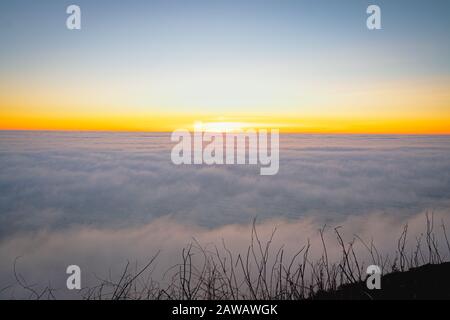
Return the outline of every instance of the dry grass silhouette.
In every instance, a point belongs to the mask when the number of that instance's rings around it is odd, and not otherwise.
[[[159,299],[192,300],[237,300],[241,299],[256,300],[289,300],[312,299],[323,297],[331,298],[333,293],[351,285],[362,289],[366,274],[367,264],[379,265],[384,275],[392,273],[404,273],[420,266],[441,264],[445,261],[444,254],[440,252],[433,214],[426,214],[425,232],[415,239],[414,245],[407,249],[408,233],[408,225],[405,225],[398,239],[395,256],[384,255],[378,250],[373,242],[366,242],[356,234],[351,241],[345,243],[339,227],[332,229],[341,253],[337,262],[329,262],[328,250],[324,235],[326,231],[326,226],[319,230],[322,248],[320,258],[310,258],[311,246],[309,241],[288,256],[282,246],[277,248],[273,246],[274,229],[269,239],[263,241],[258,235],[256,221],[253,222],[250,242],[244,254],[235,254],[228,249],[224,241],[220,247],[215,246],[211,248],[203,246],[195,240],[181,251],[180,263],[169,268],[165,275],[168,281],[165,285],[152,279],[152,267],[158,257],[159,251],[142,267],[126,265],[118,279],[99,279],[96,286],[83,288],[80,293],[82,299],[97,300],[109,299],[116,300]],[[38,291],[34,285],[29,285],[16,270],[17,259],[14,265],[14,274],[18,285],[28,292],[30,299],[56,299],[53,289],[49,285]],[[364,263],[355,251],[355,243],[363,246],[370,259],[369,263]],[[441,240],[450,253],[450,245],[443,221],[440,226],[443,236]],[[369,298],[373,298],[369,292],[363,292]]]

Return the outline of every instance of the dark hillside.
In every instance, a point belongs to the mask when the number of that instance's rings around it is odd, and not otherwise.
[[[404,272],[392,272],[381,277],[381,290],[368,290],[364,281],[354,284],[348,284],[341,286],[337,291],[319,292],[314,295],[313,299],[330,300],[365,299],[382,299],[386,300],[393,299],[450,299],[450,262],[438,264],[429,264],[414,268]]]

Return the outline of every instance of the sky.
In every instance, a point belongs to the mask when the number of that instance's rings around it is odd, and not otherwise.
[[[195,121],[247,123],[256,127],[276,127],[285,132],[350,133],[450,133],[450,44],[448,38],[450,27],[450,4],[447,0],[417,1],[352,0],[348,1],[255,0],[124,1],[28,1],[21,0],[0,2],[0,129],[170,131],[191,126]],[[366,8],[371,3],[381,7],[382,30],[368,30],[366,26]],[[66,25],[66,9],[72,3],[81,7],[81,30],[67,30]]]

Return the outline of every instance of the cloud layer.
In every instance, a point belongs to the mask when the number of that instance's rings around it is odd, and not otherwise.
[[[450,137],[390,136],[317,136],[302,135],[282,136],[280,140],[280,170],[276,176],[260,176],[258,166],[175,166],[170,162],[171,136],[164,134],[126,133],[34,133],[0,132],[0,228],[1,284],[9,282],[14,258],[23,254],[22,264],[31,279],[46,270],[58,271],[63,264],[70,264],[71,256],[81,265],[90,260],[97,272],[127,260],[143,260],[160,248],[169,246],[172,254],[195,236],[208,243],[225,238],[239,248],[248,236],[246,225],[256,216],[268,231],[277,223],[284,227],[282,242],[288,245],[299,242],[297,238],[309,236],[323,223],[335,224],[348,223],[352,233],[360,228],[367,237],[380,232],[390,239],[391,218],[396,227],[427,210],[434,210],[445,218],[450,207]],[[376,228],[377,217],[382,217],[382,227]],[[392,232],[392,236],[398,237],[398,232]]]
[[[189,224],[213,227],[234,223],[248,223],[255,215],[262,219],[277,217],[294,218],[313,216],[336,219],[350,214],[361,215],[372,212],[386,212],[394,214],[413,214],[428,209],[448,208],[450,196],[450,139],[445,137],[285,136],[281,138],[280,173],[272,177],[260,177],[256,166],[174,166],[170,160],[171,143],[168,135],[151,134],[95,133],[2,133],[1,135],[0,156],[0,233],[2,237],[21,231],[62,228],[79,224],[84,225],[119,227],[138,225],[166,215]]]

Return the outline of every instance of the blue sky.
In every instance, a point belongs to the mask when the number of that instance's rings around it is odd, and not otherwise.
[[[232,58],[240,60],[260,55],[274,54],[278,57],[300,56],[319,50],[326,50],[329,54],[344,47],[356,49],[380,47],[402,54],[401,50],[412,49],[409,54],[418,58],[422,55],[436,58],[435,63],[441,63],[441,68],[427,69],[436,72],[449,72],[447,55],[449,51],[448,34],[450,27],[450,3],[446,1],[304,1],[296,0],[267,1],[261,0],[229,1],[126,1],[60,1],[19,1],[4,1],[0,4],[2,52],[2,63],[17,61],[21,57],[33,57],[41,52],[58,59],[58,54],[84,56],[89,64],[89,59],[98,56],[132,58],[139,54],[150,59],[169,59],[182,56],[188,58]],[[66,7],[70,4],[78,4],[82,10],[82,32],[74,33],[65,29]],[[370,3],[381,6],[383,31],[376,33],[368,31],[365,26],[366,15],[365,10]],[[373,50],[366,58],[376,58],[377,52]],[[136,63],[145,63],[139,59]]]
[[[182,113],[188,111],[203,113],[240,112],[244,109],[253,115],[259,112],[273,116],[280,112],[290,116],[352,114],[359,112],[356,107],[346,108],[356,100],[335,95],[335,91],[349,96],[362,91],[361,101],[378,100],[361,106],[367,110],[379,107],[384,118],[393,107],[401,115],[410,110],[423,117],[424,109],[408,100],[427,101],[429,92],[438,92],[438,100],[432,102],[433,115],[449,116],[447,95],[450,69],[450,47],[448,39],[450,28],[450,2],[445,0],[423,1],[361,1],[299,1],[284,0],[204,1],[195,0],[175,1],[19,1],[0,2],[0,40],[2,44],[0,55],[0,89],[11,94],[2,100],[12,102],[3,108],[31,111],[21,106],[28,104],[33,111],[54,115],[58,105],[72,115],[75,111],[86,112],[95,108],[100,112],[133,113]],[[65,28],[66,6],[77,3],[82,9],[82,31],[70,31]],[[370,31],[366,28],[366,9],[369,4],[379,4],[382,14],[382,30]],[[63,104],[60,96],[73,96],[76,91],[77,102]],[[388,91],[389,87],[401,87],[393,99]],[[386,104],[389,100],[401,102],[394,106]],[[22,103],[23,97],[23,91],[31,98]],[[408,96],[408,90],[420,96],[412,98]],[[53,109],[45,110],[44,106],[53,105]]]

